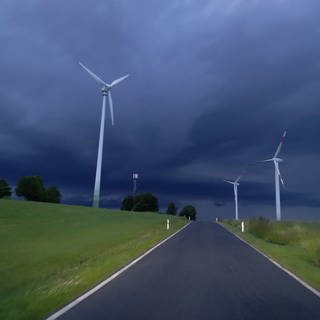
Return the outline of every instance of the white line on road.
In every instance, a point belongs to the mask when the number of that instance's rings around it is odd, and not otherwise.
[[[313,293],[320,298],[320,292],[316,290],[316,289],[312,287],[300,278],[290,271],[288,270],[263,252],[258,249],[248,242],[240,237],[236,234],[231,231],[224,226],[220,224],[218,224],[222,227],[240,240],[249,246],[262,255],[275,265],[297,281],[306,288],[310,290]]]
[[[124,267],[96,286],[67,305],[53,314],[47,318],[45,319],[48,320],[54,320],[56,319],[68,311],[87,298],[91,295],[96,292],[121,274],[135,264],[157,248],[173,237],[178,233],[187,227],[191,223],[188,223],[176,232],[153,247],[140,256]]]

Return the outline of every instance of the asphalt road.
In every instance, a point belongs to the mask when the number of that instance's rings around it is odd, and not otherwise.
[[[315,295],[255,251],[218,225],[213,223],[197,222],[189,226],[104,287],[63,315],[58,319],[69,320],[101,320],[106,319],[119,320],[126,319],[135,320],[176,319],[189,320],[213,319],[220,320],[274,320],[278,319],[285,320],[320,320],[320,298]]]

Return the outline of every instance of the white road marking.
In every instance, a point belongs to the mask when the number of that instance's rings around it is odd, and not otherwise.
[[[188,223],[176,232],[153,247],[124,267],[96,286],[79,297],[70,303],[47,318],[45,319],[48,320],[54,320],[56,319],[71,309],[97,291],[103,287],[135,264],[157,248],[173,237],[178,233],[187,227],[191,223]]]
[[[290,271],[288,270],[277,262],[263,252],[258,249],[248,242],[240,237],[236,234],[231,231],[221,224],[218,224],[221,226],[230,233],[249,246],[262,255],[275,265],[297,281],[302,285],[313,293],[318,297],[320,298],[320,292],[318,291],[296,275]]]

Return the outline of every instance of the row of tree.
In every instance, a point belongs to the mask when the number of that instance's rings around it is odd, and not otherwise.
[[[152,193],[142,193],[138,195],[134,196],[129,195],[123,199],[121,207],[121,210],[133,211],[142,212],[146,211],[151,212],[157,212],[159,211],[158,200]]]
[[[61,194],[57,187],[53,186],[45,187],[42,180],[40,176],[25,176],[21,177],[15,189],[16,196],[23,197],[29,201],[38,201],[54,203],[60,203],[61,198]],[[0,198],[11,197],[12,193],[12,189],[11,188],[5,179],[0,179]]]
[[[158,199],[151,193],[142,193],[135,196],[130,195],[125,197],[122,202],[121,209],[122,210],[141,212],[158,212],[159,210]],[[188,205],[184,207],[179,211],[179,216],[183,216],[191,220],[196,220],[197,211],[192,205]],[[166,214],[173,215],[178,215],[178,209],[174,202],[170,202],[167,207]]]
[[[30,201],[38,201],[56,203],[60,203],[61,197],[60,192],[56,186],[45,187],[40,176],[25,176],[20,178],[20,179],[15,190],[16,195]],[[158,198],[151,193],[141,193],[141,194],[134,196],[129,195],[122,200],[121,210],[141,212],[159,212]],[[196,210],[192,205],[188,205],[179,210],[179,216],[183,216],[191,220],[196,220]],[[0,178],[0,198],[11,197],[12,194],[12,190],[6,180]],[[178,215],[178,209],[173,201],[167,206],[166,214],[173,215]]]
[[[197,212],[194,206],[190,205],[185,205],[179,212],[179,216],[183,216],[191,220],[196,220],[196,216]],[[174,202],[170,202],[172,203],[169,203],[166,212],[166,214],[175,215],[177,215],[178,211],[178,210]]]

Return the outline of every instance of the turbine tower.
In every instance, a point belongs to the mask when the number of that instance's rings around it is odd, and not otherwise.
[[[237,182],[240,180],[241,176],[239,176],[235,181],[231,181],[225,180],[224,181],[233,185],[234,189],[235,205],[235,218],[237,221],[239,217],[238,216],[238,196],[237,189],[240,184]]]
[[[80,66],[92,76],[98,83],[102,85],[101,91],[103,98],[101,120],[100,126],[99,143],[97,161],[95,181],[93,200],[93,207],[99,207],[100,194],[101,176],[102,157],[103,151],[104,129],[105,122],[105,118],[106,98],[108,96],[111,119],[111,123],[113,127],[114,123],[114,119],[113,104],[111,94],[111,89],[116,85],[126,79],[130,75],[126,75],[120,78],[115,80],[110,84],[107,83],[100,78],[80,62],[79,61]]]
[[[275,189],[276,209],[276,217],[277,221],[281,221],[281,210],[280,197],[280,193],[279,178],[280,180],[282,185],[284,186],[284,182],[281,176],[281,174],[279,168],[279,163],[284,161],[280,158],[278,156],[280,153],[286,134],[287,130],[285,130],[281,138],[281,140],[277,149],[273,157],[273,158],[262,161],[265,162],[273,162],[275,167]]]

